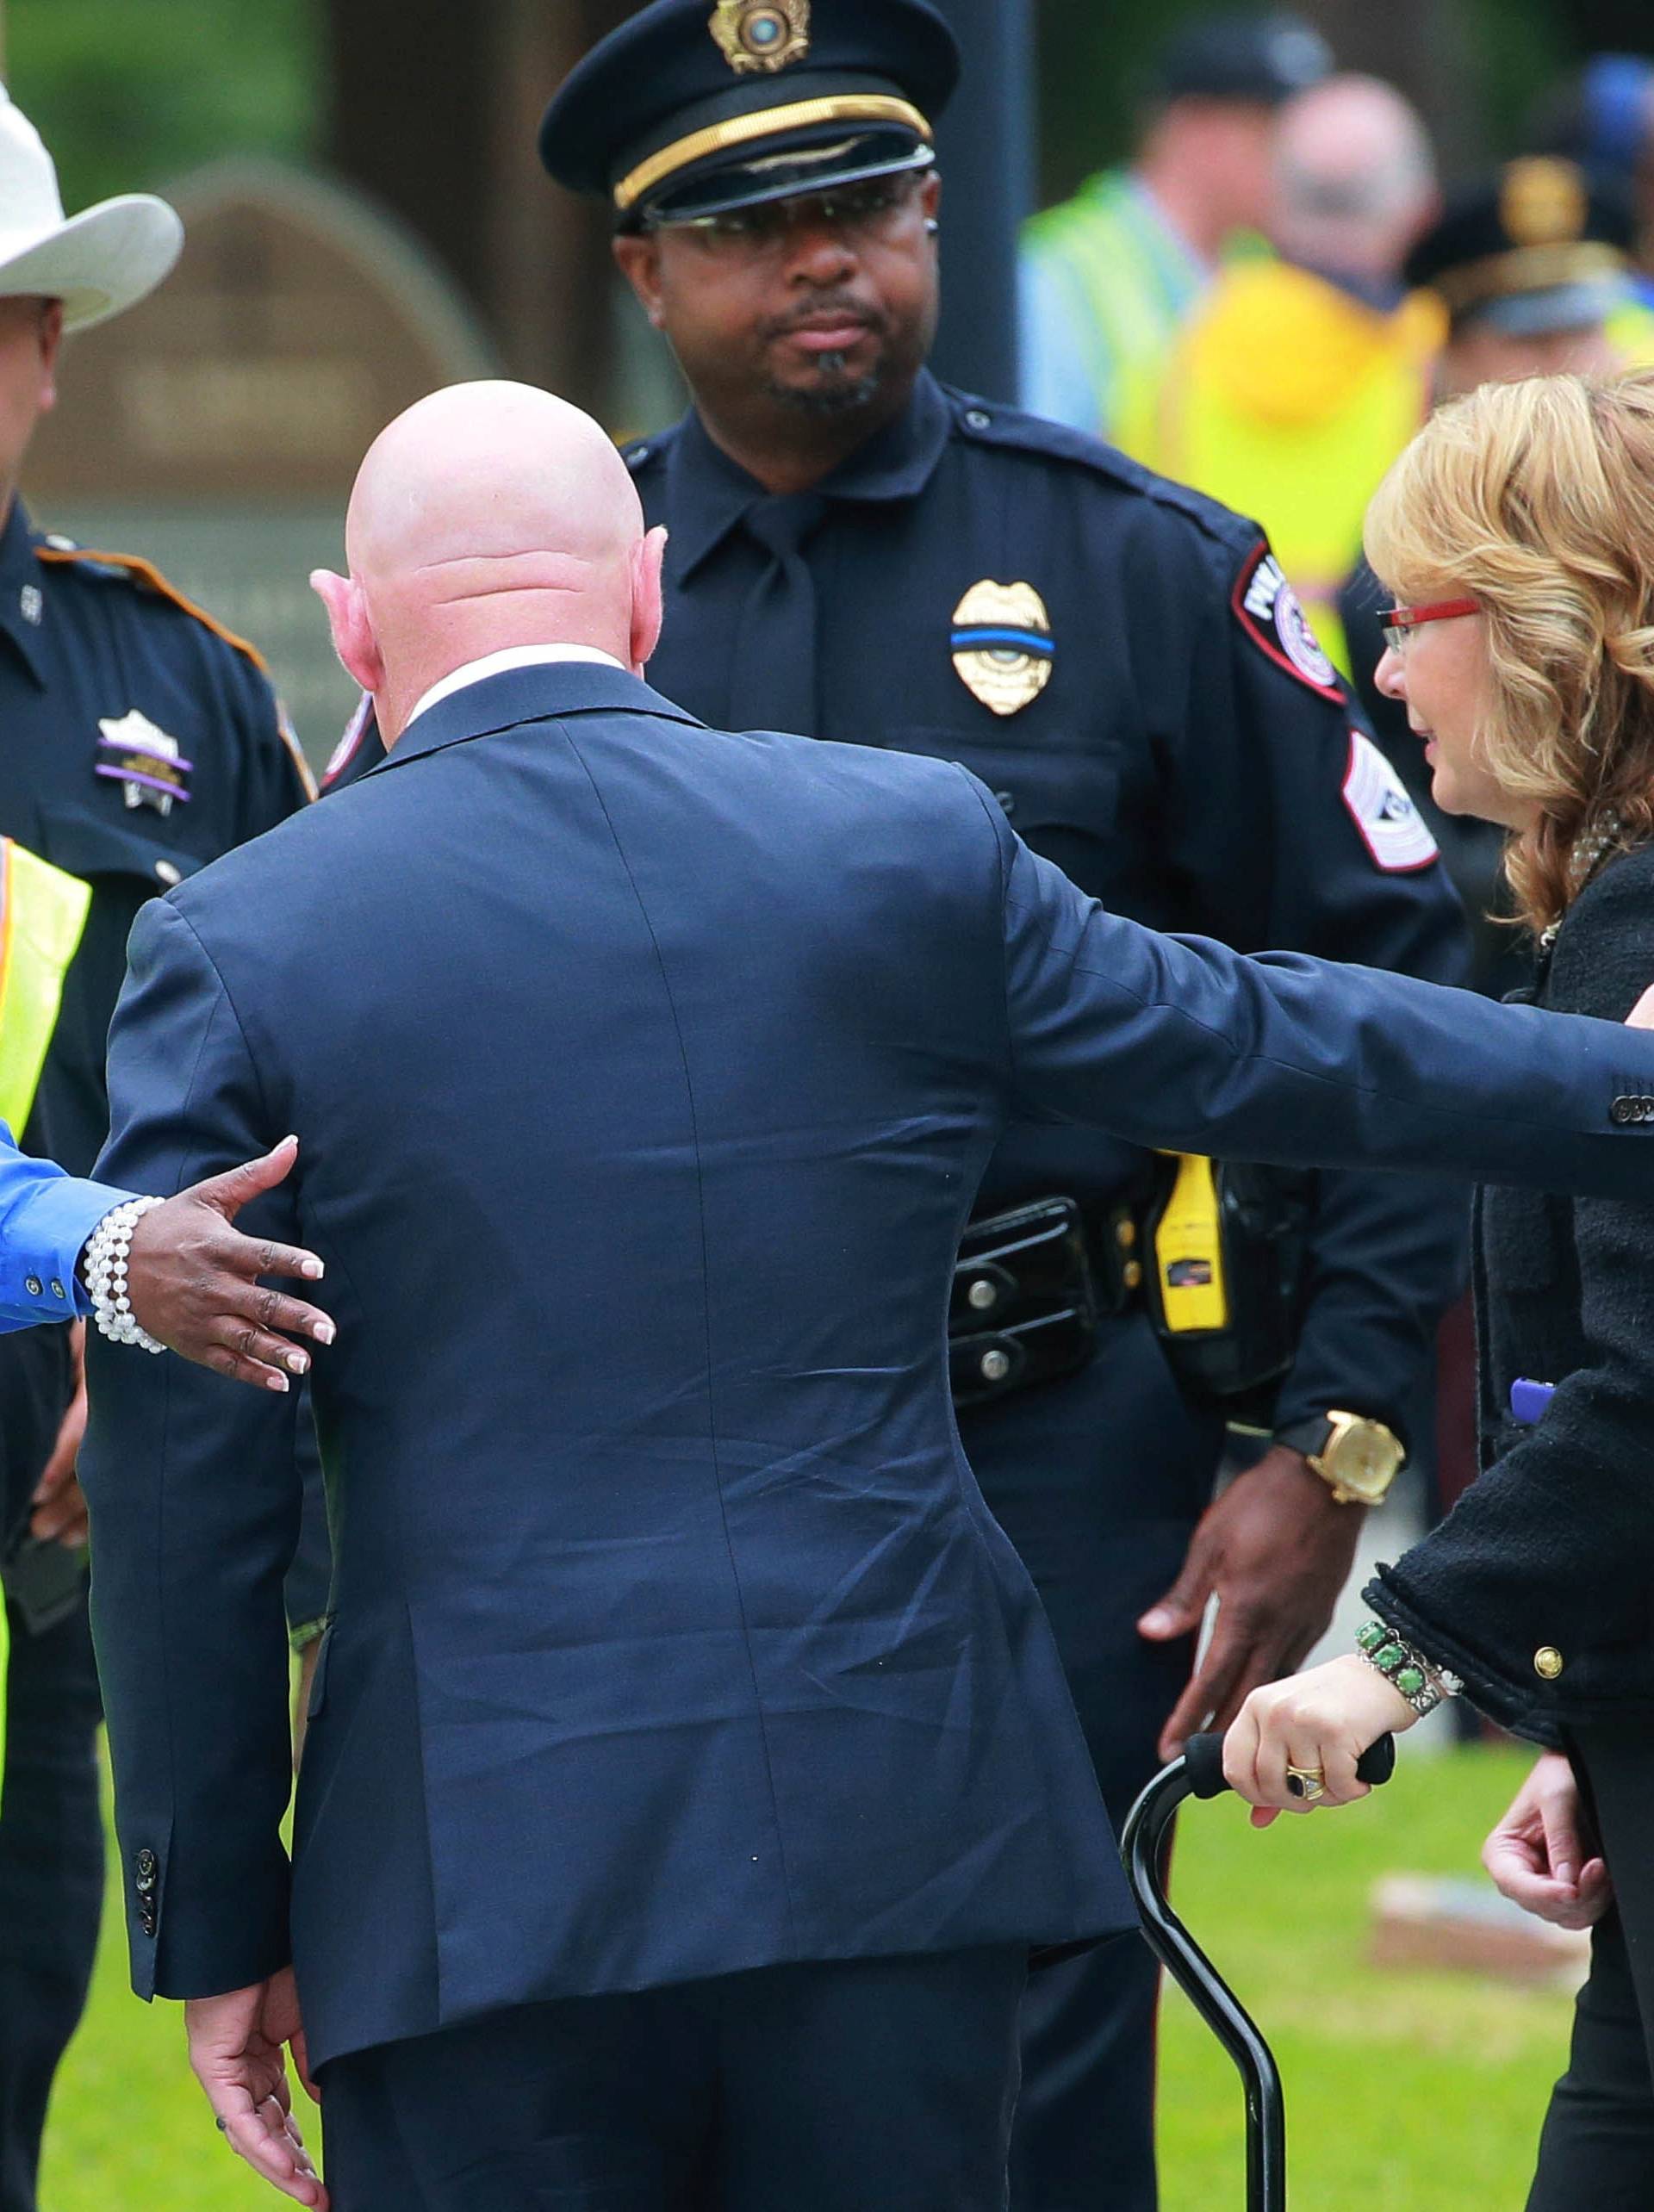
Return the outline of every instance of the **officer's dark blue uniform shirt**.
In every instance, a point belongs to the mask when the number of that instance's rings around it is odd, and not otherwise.
[[[86,1176],[108,1136],[105,1042],[125,972],[127,935],[142,904],[291,815],[314,794],[309,774],[258,655],[182,600],[144,562],[84,551],[34,529],[16,500],[0,536],[0,832],[90,885],[93,897],[22,1148]],[[304,1543],[288,1590],[295,1624],[312,1621],[326,1608],[328,1569],[314,1436],[304,1424],[300,1450],[312,1490]]]
[[[108,1135],[104,1060],[108,1027],[125,972],[126,939],[140,905],[307,803],[306,770],[258,658],[173,595],[145,564],[84,553],[34,530],[16,500],[0,540],[0,832],[91,885],[92,902],[23,1146],[84,1176]]]
[[[797,727],[815,736],[953,758],[986,782],[1025,841],[1114,909],[1157,928],[1210,934],[1243,951],[1290,948],[1458,984],[1468,974],[1464,915],[1407,791],[1359,722],[1255,525],[1074,432],[952,392],[924,375],[906,412],[811,494],[773,498],[714,444],[696,413],[627,453],[650,522],[668,525],[666,622],[650,681],[716,728]],[[1408,1399],[1462,1259],[1463,1209],[1427,1184],[1382,1175],[1323,1179],[1308,1326],[1278,1410],[1281,1426],[1343,1406],[1408,1429]],[[1117,1191],[1140,1162],[1090,1132],[1023,1128],[1003,1145],[982,1196],[990,1205],[1054,1191],[1099,1198]]]

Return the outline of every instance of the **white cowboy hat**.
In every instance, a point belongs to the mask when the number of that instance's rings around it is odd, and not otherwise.
[[[40,296],[62,301],[65,330],[85,329],[131,307],[157,287],[176,265],[184,243],[182,221],[168,203],[148,194],[124,196],[99,203],[70,220],[65,215],[54,165],[37,131],[0,86],[0,297]]]

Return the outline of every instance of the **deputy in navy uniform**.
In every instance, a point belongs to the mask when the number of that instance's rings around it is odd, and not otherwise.
[[[131,925],[144,903],[306,802],[306,773],[257,656],[186,603],[141,559],[79,548],[34,528],[16,493],[25,452],[37,420],[53,403],[59,340],[131,305],[165,278],[183,243],[177,216],[159,200],[127,196],[65,220],[51,158],[28,121],[0,91],[0,833],[91,887],[91,900],[22,1145],[84,1177],[108,1133],[103,1053]],[[74,1344],[67,1325],[0,1343],[0,1398],[32,1413],[6,1426],[4,1529],[10,1637],[3,1805],[0,1811],[0,2209],[33,2212],[41,2125],[53,2073],[82,2010],[97,1934],[103,1853],[94,1742],[100,1712],[82,1588],[65,1569],[85,1532],[73,1466],[84,1400],[74,1400]],[[55,1270],[42,1295],[74,1311],[73,1278]]]
[[[951,32],[920,0],[661,0],[634,16],[580,65],[546,115],[541,148],[553,176],[611,204],[619,265],[675,351],[696,402],[680,425],[628,455],[650,519],[668,525],[668,627],[651,679],[663,693],[723,727],[772,726],[963,762],[992,790],[1015,831],[1116,910],[1160,928],[1208,932],[1241,949],[1284,945],[1453,982],[1464,974],[1464,920],[1415,808],[1358,720],[1258,527],[1075,433],[941,387],[923,367],[936,318],[940,190],[931,135],[960,65]],[[1012,1351],[987,1340],[961,1428],[986,1496],[1032,1571],[1057,1635],[1108,1803],[1117,1819],[1158,1760],[1208,1714],[1226,1721],[1250,1687],[1294,1666],[1326,1625],[1363,1519],[1349,1476],[1376,1496],[1395,1473],[1434,1328],[1460,1268],[1459,1212],[1414,1184],[1354,1174],[1320,1184],[1301,1337],[1275,1412],[1278,1441],[1214,1506],[1225,1419],[1177,1387],[1140,1298],[1143,1221],[1122,1212],[1145,1177],[1142,1151],[1091,1134],[1021,1128],[1001,1146],[980,1199],[984,1213],[1066,1198],[1084,1215],[1105,1315],[1082,1372],[1021,1388]],[[1029,1996],[1014,2196],[1020,2212],[1153,2203],[1153,1967],[1133,1944],[1037,1976]],[[1212,1589],[1224,1602],[1209,1656],[1191,1681],[1196,1626]]]
[[[302,2203],[322,2196],[285,2110],[283,2045],[300,2036],[322,2091],[333,2211],[1001,2212],[1028,1953],[1121,1929],[1131,1911],[1054,1645],[1029,1578],[980,1498],[949,1412],[945,1316],[954,1248],[994,1146],[1011,1115],[1243,1158],[1421,1169],[1644,1196],[1654,1184],[1654,1037],[1364,971],[1158,935],[1101,908],[1020,841],[987,786],[946,760],[707,727],[640,680],[661,624],[660,543],[599,426],[528,387],[472,384],[423,401],[375,444],[351,506],[350,577],[321,579],[340,656],[375,697],[392,750],[374,772],[143,910],[110,1041],[111,1180],[156,1193],[295,1128],[301,1165],[264,1203],[263,1226],[320,1252],[340,1336],[314,1377],[338,1529],[335,1612],[316,1681],[289,1861],[281,1579],[299,1519],[292,1404],[97,1340],[90,1348],[94,1599],[137,1989],[184,2000],[193,2066],[233,2147]]]

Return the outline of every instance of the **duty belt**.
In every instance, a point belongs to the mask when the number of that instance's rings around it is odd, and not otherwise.
[[[1166,1154],[1116,1199],[1087,1208],[1069,1196],[1052,1196],[969,1223],[956,1261],[948,1322],[951,1387],[956,1407],[968,1409],[1078,1371],[1092,1356],[1100,1321],[1142,1302],[1178,1382],[1190,1399],[1222,1408],[1228,1419],[1268,1422],[1277,1387],[1296,1351],[1315,1179],[1289,1171]]]

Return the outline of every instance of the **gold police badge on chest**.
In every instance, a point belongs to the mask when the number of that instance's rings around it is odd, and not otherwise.
[[[998,716],[1009,717],[1028,706],[1040,695],[1051,678],[1054,652],[1048,613],[1040,593],[1025,581],[1004,585],[986,578],[972,586],[954,609],[951,637],[952,662],[963,684],[978,700]]]
[[[148,805],[165,817],[171,815],[175,802],[190,802],[189,778],[194,764],[182,757],[180,743],[134,709],[122,718],[99,719],[100,736],[96,773],[101,778],[121,782],[127,811]]]
[[[810,49],[810,0],[718,0],[708,24],[711,34],[732,70],[738,73],[773,73],[805,59]]]

